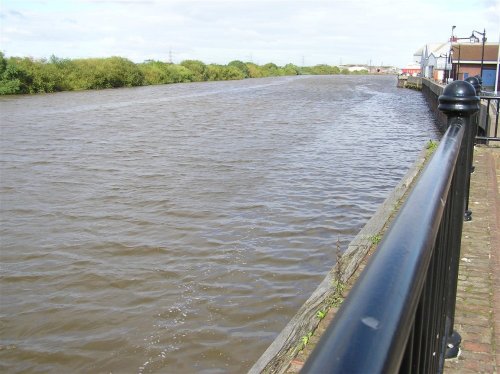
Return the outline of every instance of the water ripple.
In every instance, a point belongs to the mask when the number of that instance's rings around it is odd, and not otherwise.
[[[127,372],[150,373],[177,372],[241,372],[249,368],[319,283],[334,262],[337,239],[344,248],[398,182],[428,139],[435,138],[434,120],[419,92],[397,89],[394,77],[307,76],[192,84],[0,98],[1,133],[0,146],[0,237],[1,243],[0,370],[7,372]]]

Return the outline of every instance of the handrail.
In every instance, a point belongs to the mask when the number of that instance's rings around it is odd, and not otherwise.
[[[447,86],[440,98],[440,109],[448,115],[448,128],[439,146],[389,230],[327,330],[303,368],[303,373],[367,373],[420,372],[425,373],[440,372],[453,334],[453,325],[461,234],[465,207],[465,191],[470,172],[469,148],[471,143],[470,116],[478,110],[478,98],[472,85],[468,82],[456,81]]]

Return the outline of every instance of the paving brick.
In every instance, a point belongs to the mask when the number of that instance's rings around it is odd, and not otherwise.
[[[471,175],[470,206],[473,212],[472,221],[464,223],[463,230],[455,315],[455,329],[462,335],[461,354],[458,359],[449,360],[445,361],[445,372],[452,373],[497,373],[500,362],[500,292],[500,278],[497,274],[500,266],[500,242],[496,236],[500,226],[498,222],[500,218],[498,214],[500,198],[497,184],[500,180],[500,148],[494,148],[476,147],[474,157],[476,171]]]
[[[491,353],[492,349],[492,346],[488,344],[481,343],[467,340],[463,342],[463,349],[468,350],[472,352],[479,353]]]

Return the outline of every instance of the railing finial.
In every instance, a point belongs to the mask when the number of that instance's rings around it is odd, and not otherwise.
[[[465,79],[465,81],[471,83],[475,89],[476,93],[476,97],[480,95],[481,87],[482,89],[481,83],[478,77],[479,76],[472,76]]]
[[[463,116],[469,116],[479,110],[479,98],[476,94],[476,91],[474,87],[471,83],[464,81],[454,81],[446,86],[442,95],[439,96],[439,104],[438,109],[445,113],[449,117],[454,115]]]

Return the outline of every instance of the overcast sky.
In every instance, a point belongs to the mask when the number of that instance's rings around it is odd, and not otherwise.
[[[412,61],[413,52],[426,43],[443,42],[449,40],[452,25],[456,25],[455,35],[468,37],[474,29],[480,31],[486,29],[488,41],[498,42],[500,31],[500,0],[340,0],[318,1],[252,0],[191,1],[182,0],[0,0],[0,49],[8,56],[31,56],[37,58],[49,57],[53,54],[65,58],[122,56],[138,62],[150,59],[179,62],[185,59],[199,59],[206,63],[227,63],[235,59],[263,64],[271,61],[281,66],[287,63],[311,65],[323,63],[334,65],[350,63],[403,66]]]

